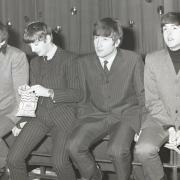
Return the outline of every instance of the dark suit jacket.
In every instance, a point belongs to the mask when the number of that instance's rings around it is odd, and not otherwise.
[[[98,58],[95,53],[88,55],[79,58],[79,61],[83,75],[82,81],[84,85],[85,97],[83,102],[79,106],[79,118],[93,117],[100,118],[109,116],[109,118],[112,118],[116,121],[122,121],[128,123],[137,131],[139,130],[141,122],[142,109],[144,106],[144,94],[143,77],[144,65],[141,57],[134,52],[120,49],[112,65],[108,76],[106,76]]]
[[[25,53],[18,49],[9,45],[8,44],[5,54],[1,53],[0,54],[0,73],[1,71],[0,80],[1,85],[0,90],[0,119],[7,119],[7,121],[12,121],[13,123],[17,123],[20,119],[20,117],[16,117],[17,112],[20,99],[20,97],[18,93],[18,87],[22,85],[27,84],[29,79],[29,66]]]

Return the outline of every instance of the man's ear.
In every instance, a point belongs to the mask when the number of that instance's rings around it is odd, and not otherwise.
[[[52,39],[51,35],[47,34],[46,37],[45,42],[49,43],[53,40]]]
[[[115,42],[115,47],[117,48],[119,45],[121,41],[119,40],[121,39],[117,39]]]

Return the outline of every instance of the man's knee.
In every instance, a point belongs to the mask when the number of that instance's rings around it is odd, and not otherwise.
[[[130,150],[129,148],[124,148],[118,145],[112,145],[108,147],[107,152],[107,153],[111,158],[116,159],[121,159],[129,157],[131,155]]]
[[[20,166],[18,165],[25,161],[26,160],[22,158],[20,153],[11,152],[11,150],[8,154],[7,158],[7,162],[8,166],[14,166],[12,167]]]
[[[80,143],[77,137],[73,136],[72,135],[69,139],[67,145],[68,143],[67,147],[68,146],[67,148],[69,153],[71,154],[69,155],[76,156],[78,154],[80,147]]]
[[[151,144],[147,144],[145,143],[143,144],[137,144],[135,147],[134,154],[139,161],[144,161],[156,155],[157,155],[157,154],[159,150],[159,148]]]
[[[54,169],[58,171],[63,169],[64,168],[68,165],[70,165],[66,162],[69,160],[66,160],[62,157],[57,157],[59,158],[55,157],[53,159],[52,157],[52,162]]]
[[[9,152],[7,158],[7,164],[13,166],[13,167],[20,166],[25,163],[25,159],[26,159],[28,155],[26,156],[21,149],[13,149],[9,150]]]

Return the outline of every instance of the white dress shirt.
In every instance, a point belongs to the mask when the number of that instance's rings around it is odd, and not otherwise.
[[[117,54],[117,49],[112,55],[107,58],[101,58],[99,57],[100,62],[103,68],[104,68],[104,61],[108,61],[107,66],[108,70],[110,71],[112,64]]]

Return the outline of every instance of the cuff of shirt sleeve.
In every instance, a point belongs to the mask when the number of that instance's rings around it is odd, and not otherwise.
[[[49,95],[49,97],[53,100],[54,100],[54,90],[53,89],[49,89],[48,91]],[[53,101],[53,102],[54,102],[55,101]]]
[[[63,90],[55,89],[53,90],[54,94],[53,100],[52,98],[53,103],[60,102],[64,101],[64,100],[67,95],[67,93]]]

